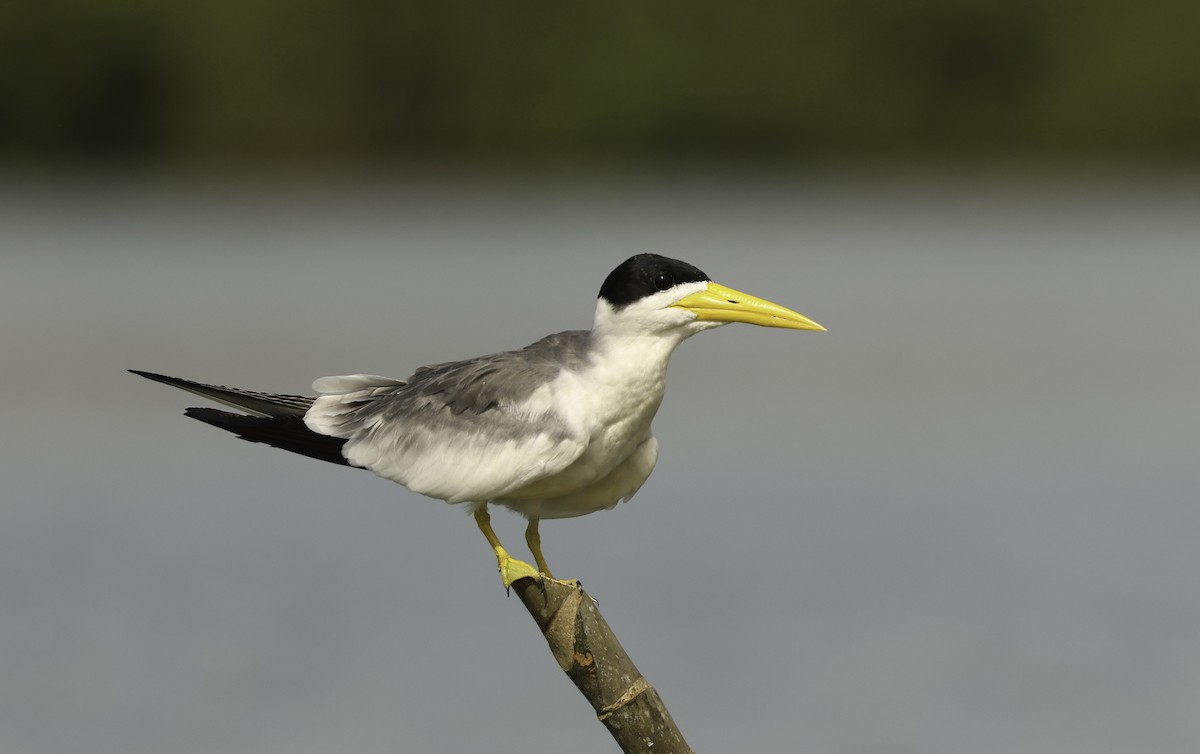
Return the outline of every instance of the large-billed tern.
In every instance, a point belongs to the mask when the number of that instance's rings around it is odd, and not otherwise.
[[[422,367],[406,380],[359,374],[316,379],[317,398],[239,390],[134,370],[138,374],[239,409],[242,413],[190,407],[185,414],[240,436],[314,458],[370,470],[417,493],[454,504],[466,503],[495,553],[504,587],[523,577],[552,577],[541,550],[538,528],[540,519],[574,517],[613,507],[636,494],[654,468],[658,450],[650,426],[663,398],[668,361],[675,348],[691,335],[732,322],[802,330],[825,329],[793,310],[719,285],[691,264],[653,254],[639,254],[620,264],[600,288],[592,330],[558,332],[519,350]],[[491,527],[488,504],[504,505],[529,519],[525,536],[537,567],[510,557]]]

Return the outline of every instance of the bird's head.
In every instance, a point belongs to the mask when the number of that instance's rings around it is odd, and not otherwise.
[[[737,291],[714,282],[701,270],[684,262],[654,254],[639,254],[628,259],[611,272],[600,290],[595,325],[607,333],[629,335],[675,335],[680,340],[698,332],[733,322],[743,322],[762,326],[806,330],[825,331],[824,327],[796,312],[768,301]]]

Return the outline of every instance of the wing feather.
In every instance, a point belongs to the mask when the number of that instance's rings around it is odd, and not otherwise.
[[[576,331],[553,335],[521,350],[423,367],[406,382],[362,375],[323,378],[313,385],[321,393],[305,416],[305,424],[315,432],[345,439],[344,453],[348,461],[402,484],[413,491],[450,502],[483,501],[498,498],[533,481],[558,472],[570,465],[586,449],[586,438],[576,436],[553,408],[554,381],[563,369],[575,368],[586,358],[588,332]]]
[[[127,371],[151,380],[166,384],[241,410],[246,411],[261,417],[303,417],[314,401],[312,397],[254,391],[206,384],[184,379],[133,369]]]

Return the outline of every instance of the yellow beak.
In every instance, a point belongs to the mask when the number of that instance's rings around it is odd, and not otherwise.
[[[804,330],[825,331],[824,327],[796,312],[768,301],[726,287],[710,281],[706,290],[689,295],[671,306],[694,312],[699,321],[742,322],[762,326]]]

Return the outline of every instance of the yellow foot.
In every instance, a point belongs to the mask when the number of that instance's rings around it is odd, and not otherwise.
[[[533,578],[544,588],[546,581],[582,591],[581,583],[577,580],[564,580],[556,579],[538,570],[528,563],[515,559],[504,552],[498,556],[498,567],[504,587],[508,591],[513,583],[524,578]]]
[[[542,579],[541,575],[531,564],[512,558],[502,548],[497,553],[498,567],[506,592],[514,581],[524,578]]]

